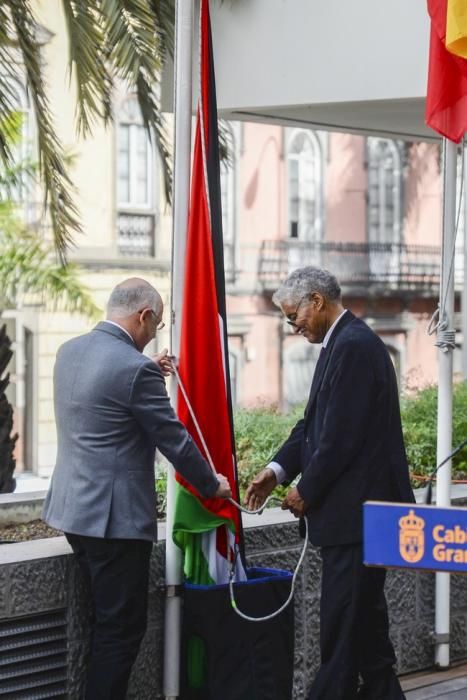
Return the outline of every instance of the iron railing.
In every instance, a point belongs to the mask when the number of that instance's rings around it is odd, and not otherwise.
[[[439,289],[441,255],[439,247],[410,245],[387,243],[374,243],[304,242],[293,240],[263,240],[260,251],[258,275],[260,283],[265,291],[276,288],[283,279],[294,269],[308,265],[316,265],[330,270],[338,279],[345,293],[381,294],[388,295],[395,293],[410,293],[424,296],[437,293]],[[457,289],[461,284],[462,271],[458,258],[453,265],[453,273]]]
[[[155,216],[147,214],[119,212],[117,220],[118,237],[117,237],[119,253],[124,256],[135,257],[150,257],[154,256],[155,248]]]

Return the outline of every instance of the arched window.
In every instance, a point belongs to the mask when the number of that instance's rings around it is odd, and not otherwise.
[[[309,130],[293,130],[289,138],[287,175],[288,183],[288,235],[290,239],[315,242],[321,240],[322,220],[322,156],[320,143],[315,133]]]
[[[118,216],[118,251],[123,255],[150,256],[154,255],[155,201],[154,153],[143,121],[136,96],[131,95],[122,102],[118,115],[117,138],[117,194]]]
[[[368,239],[370,243],[401,243],[401,158],[397,144],[391,140],[371,137],[367,139],[368,157]]]
[[[224,259],[226,282],[235,282],[236,262],[236,189],[237,167],[237,141],[235,133],[237,130],[238,124],[222,121],[227,140],[227,144],[229,151],[229,157],[228,161],[221,161],[220,166],[222,220],[224,247]]]

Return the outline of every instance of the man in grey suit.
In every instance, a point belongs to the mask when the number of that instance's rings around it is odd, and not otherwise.
[[[146,628],[149,561],[153,542],[156,538],[155,449],[159,450],[204,497],[230,498],[230,487],[224,476],[215,475],[173,412],[166,389],[163,375],[168,373],[168,364],[161,356],[159,364],[141,353],[162,326],[163,302],[157,291],[144,280],[132,278],[117,286],[110,295],[106,319],[87,334],[67,342],[59,348],[54,371],[54,400],[58,439],[57,461],[45,503],[43,517],[48,524],[64,532],[90,585],[94,614],[92,646],[86,686],[86,700],[117,700],[125,698],[130,673]]]

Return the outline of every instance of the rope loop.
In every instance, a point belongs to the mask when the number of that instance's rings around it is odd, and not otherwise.
[[[437,331],[441,324],[440,317],[440,310],[439,303],[437,309],[433,313],[428,326],[427,331],[427,335],[432,335]]]
[[[444,330],[440,329],[437,335],[437,340],[434,345],[438,347],[446,354],[449,350],[454,350],[456,346],[455,341],[455,330],[448,329]]]
[[[230,566],[229,581],[229,589],[231,605],[235,613],[245,620],[251,622],[261,622],[273,619],[286,609],[293,599],[297,575],[303,562],[305,556],[308,543],[308,522],[305,516],[305,535],[303,547],[296,567],[293,574],[290,593],[286,601],[275,611],[266,616],[256,617],[248,616],[239,609],[235,598],[234,585],[234,579],[238,549],[233,560],[231,556],[230,546],[227,547],[227,559]],[[196,429],[207,458],[209,464],[214,473],[217,474],[212,458],[184,386],[174,362],[172,362],[174,373]],[[244,507],[232,498],[227,500],[240,511],[249,514],[262,514],[267,504],[272,501],[280,501],[276,497],[270,496],[266,500],[261,507],[255,510],[250,510]]]

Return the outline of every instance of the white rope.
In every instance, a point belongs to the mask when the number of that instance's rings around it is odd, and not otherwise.
[[[290,593],[287,599],[281,607],[275,611],[265,616],[258,617],[254,617],[247,615],[240,610],[235,599],[234,587],[235,561],[231,559],[230,548],[227,541],[227,559],[230,566],[229,585],[230,598],[232,609],[242,618],[250,622],[260,622],[273,619],[286,609],[293,599],[297,575],[303,562],[305,556],[308,543],[308,522],[305,516],[305,536],[303,545],[299,560],[293,574]],[[217,474],[212,458],[184,386],[174,362],[171,363],[179,386],[198,434],[209,464],[214,474]],[[255,510],[250,510],[244,507],[232,498],[227,500],[240,511],[249,514],[261,514],[264,510],[268,502],[276,499],[270,495],[261,507]],[[228,533],[227,525],[226,529]]]
[[[235,599],[233,578],[235,569],[234,568],[234,564],[230,560],[230,551],[228,548],[228,559],[231,564],[229,583],[229,588],[231,605],[233,609],[240,617],[249,622],[261,622],[271,620],[283,612],[293,600],[297,576],[305,556],[308,543],[308,522],[306,517],[304,518],[305,526],[305,536],[303,545],[299,560],[293,574],[291,585],[290,593],[287,599],[280,608],[269,614],[264,616],[256,617],[250,616],[242,612],[239,608]]]

